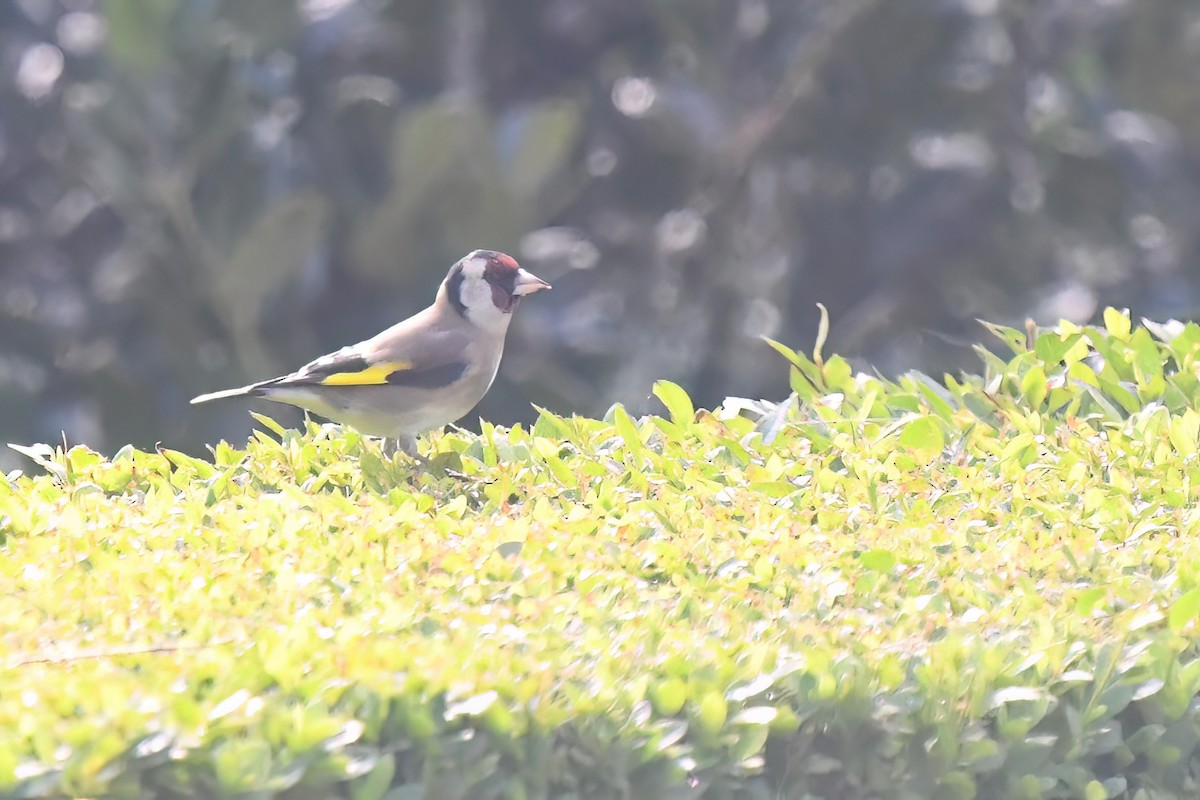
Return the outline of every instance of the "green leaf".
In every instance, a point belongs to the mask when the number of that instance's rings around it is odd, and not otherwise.
[[[383,753],[369,773],[353,780],[350,787],[351,800],[381,800],[391,785],[395,774],[395,756],[391,753]]]
[[[535,437],[558,438],[569,441],[574,435],[571,425],[562,417],[550,411],[535,404],[534,408],[539,414],[538,418],[534,425],[532,432]]]
[[[1168,435],[1172,445],[1178,453],[1184,456],[1195,455],[1200,445],[1200,413],[1189,407],[1180,415],[1172,417],[1169,422]]]
[[[228,739],[215,749],[213,764],[218,785],[231,792],[244,792],[260,790],[267,788],[267,781],[271,771],[272,757],[271,749],[267,742],[258,738],[249,739]]]
[[[1132,352],[1132,363],[1139,386],[1153,386],[1154,392],[1161,392],[1164,387],[1163,380],[1163,363],[1165,355],[1159,344],[1155,342],[1145,328],[1139,328],[1129,337],[1129,345]]]
[[[886,573],[891,571],[895,566],[897,562],[896,556],[892,551],[880,548],[875,548],[863,552],[860,556],[859,559],[863,566],[868,569],[873,571]]]
[[[708,692],[702,697],[697,710],[696,719],[700,729],[711,735],[719,732],[726,722],[728,710],[727,702],[722,694],[717,692]]]
[[[750,484],[750,488],[767,496],[773,498],[778,499],[790,496],[797,491],[797,487],[788,481],[765,481]]]
[[[1109,380],[1107,381],[1101,378],[1102,383],[1101,388],[1106,395],[1116,401],[1127,414],[1135,413],[1141,409],[1142,404],[1135,395],[1122,385],[1117,382]]]
[[[950,402],[953,398],[948,392],[931,377],[917,370],[913,370],[905,374],[907,378],[912,381],[917,390],[933,412],[943,420],[950,420],[955,412],[955,408]]]
[[[1048,382],[1046,374],[1041,367],[1035,366],[1027,370],[1021,381],[1021,388],[1022,394],[1027,404],[1034,409],[1039,409],[1046,398],[1048,391]]]
[[[927,460],[931,460],[943,451],[945,442],[941,427],[933,417],[919,416],[908,422],[904,427],[899,436],[899,445],[919,455]]]
[[[822,375],[827,389],[848,392],[854,388],[851,365],[840,356],[831,356],[822,367]]]
[[[272,418],[258,412],[250,411],[249,413],[252,418],[261,425],[282,438],[286,433],[287,429]]]
[[[977,320],[981,325],[1006,344],[1016,356],[1028,352],[1027,341],[1027,334],[1023,331],[1009,327],[986,322],[982,320]]]
[[[676,384],[666,380],[658,380],[653,387],[653,393],[662,402],[669,412],[671,420],[683,430],[688,430],[694,419],[695,411],[692,403],[686,391]]]
[[[195,458],[179,451],[163,448],[159,451],[177,468],[191,470],[199,479],[207,479],[215,473],[215,469],[212,464],[202,459]]]
[[[808,362],[808,359],[791,348],[777,341],[765,336],[760,338],[788,361],[793,367],[800,367],[802,363]]]
[[[648,695],[656,713],[661,716],[673,716],[679,713],[687,698],[687,687],[680,679],[670,678],[649,684]]]
[[[765,342],[783,356],[792,366],[789,375],[789,380],[792,391],[802,399],[811,401],[824,393],[824,383],[819,366],[805,356],[778,342],[767,337],[761,337]]]
[[[770,727],[765,724],[760,725],[743,725],[735,733],[735,743],[732,748],[732,755],[736,760],[741,761],[761,754],[770,735]]]
[[[1107,588],[1103,587],[1093,587],[1080,593],[1076,601],[1075,608],[1075,613],[1081,617],[1087,617],[1091,615],[1097,604],[1107,596],[1108,592]]]
[[[624,441],[626,447],[635,458],[640,458],[643,447],[643,443],[636,424],[624,408],[618,404],[612,408],[614,426],[618,433]]]
[[[1121,340],[1125,340],[1129,338],[1131,331],[1131,322],[1128,309],[1123,310],[1119,310],[1112,307],[1106,307],[1103,313],[1103,318],[1105,327],[1109,334],[1116,339]]]
[[[1178,632],[1193,622],[1200,614],[1200,588],[1189,590],[1171,605],[1167,619],[1169,628],[1173,631]]]
[[[1082,333],[1073,333],[1065,337],[1055,332],[1043,332],[1036,340],[1034,344],[1034,352],[1044,365],[1052,367],[1064,362],[1067,355],[1082,339]],[[1083,351],[1086,353],[1086,346]]]
[[[559,455],[558,450],[559,446],[556,440],[538,437],[534,441],[534,448],[538,455],[560,484],[567,485],[575,485],[578,481],[572,469]]]

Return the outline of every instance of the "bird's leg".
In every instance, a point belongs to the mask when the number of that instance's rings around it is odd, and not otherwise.
[[[419,463],[424,463],[425,459],[420,456],[417,446],[416,437],[410,434],[401,434],[394,437],[384,437],[381,443],[381,452],[390,459],[400,452]]]

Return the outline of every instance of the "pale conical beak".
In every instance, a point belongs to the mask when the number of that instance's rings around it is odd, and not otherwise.
[[[543,280],[528,272],[522,268],[518,270],[514,284],[513,295],[518,296],[525,296],[539,291],[551,289],[551,285]]]

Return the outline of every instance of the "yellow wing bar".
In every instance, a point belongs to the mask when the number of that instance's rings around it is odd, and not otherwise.
[[[409,370],[412,366],[411,362],[405,361],[390,361],[372,365],[361,370],[350,372],[338,372],[327,376],[320,381],[320,385],[335,386],[358,386],[387,384],[390,376],[397,372]]]

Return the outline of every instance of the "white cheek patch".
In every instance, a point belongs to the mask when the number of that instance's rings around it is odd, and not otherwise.
[[[469,275],[464,267],[464,278],[460,286],[460,299],[469,314],[486,305],[492,305],[491,290],[490,284],[481,277]]]
[[[495,329],[507,327],[510,316],[495,306],[492,296],[492,286],[482,278],[482,269],[479,276],[471,276],[468,270],[468,265],[464,263],[464,279],[460,288],[460,298],[469,321],[480,328]]]
[[[462,260],[462,272],[466,280],[474,279],[479,280],[483,278],[486,267],[486,260],[481,257],[472,255]]]

